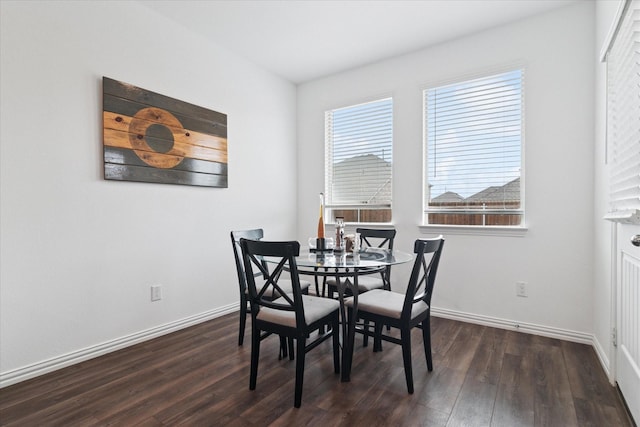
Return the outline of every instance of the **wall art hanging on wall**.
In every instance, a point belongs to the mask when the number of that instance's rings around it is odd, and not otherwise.
[[[104,173],[105,179],[215,187],[227,187],[227,115],[213,111],[108,78],[103,76],[103,119]]]

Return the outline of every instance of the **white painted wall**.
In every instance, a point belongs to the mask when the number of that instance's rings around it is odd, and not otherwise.
[[[229,230],[262,226],[270,238],[292,238],[295,234],[296,149],[295,144],[296,88],[292,84],[196,36],[137,2],[18,2],[1,1],[0,110],[0,199],[0,373],[8,374],[186,318],[237,307],[237,281],[229,237]],[[102,180],[102,76],[106,76],[229,115],[229,189],[108,181]],[[150,303],[150,284],[163,284],[163,301]]]
[[[298,237],[304,240],[313,233],[317,212],[316,194],[323,189],[324,111],[388,95],[394,97],[394,189],[393,224],[398,230],[396,248],[411,250],[413,241],[420,236],[422,177],[422,90],[428,84],[464,77],[518,63],[525,65],[525,87],[526,141],[525,146],[526,225],[530,228],[524,237],[447,235],[433,302],[437,308],[540,326],[550,330],[556,328],[586,338],[593,332],[594,182],[594,50],[595,6],[590,1],[430,48],[425,50],[304,84],[298,87],[298,166],[300,170],[298,193]],[[528,281],[529,298],[515,297],[515,281]],[[393,273],[397,283],[406,284],[409,266],[403,265]]]

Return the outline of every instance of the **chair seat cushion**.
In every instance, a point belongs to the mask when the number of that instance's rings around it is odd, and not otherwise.
[[[306,324],[308,325],[330,314],[331,312],[339,310],[339,302],[336,300],[320,297],[306,295],[302,295],[305,319]],[[262,307],[257,315],[257,319],[268,322],[296,328],[296,324],[295,311],[287,311],[266,307]],[[288,304],[288,302],[282,297],[275,300],[274,303],[279,303]],[[293,295],[289,294],[289,298],[293,299]]]
[[[376,275],[358,275],[358,288],[359,292],[367,292],[374,289],[382,289],[384,285],[382,278],[380,278],[379,274]],[[328,278],[326,283],[330,286],[336,286],[336,278]],[[349,280],[353,280],[351,277]]]
[[[287,279],[278,279],[278,284],[282,289],[285,293],[289,294],[293,292],[291,280]],[[300,279],[300,286],[302,291],[304,292],[311,286],[311,282],[304,280]],[[273,292],[273,288],[271,285],[268,290],[267,290],[264,295],[267,299],[272,298]],[[245,292],[248,296],[248,289],[246,289]],[[257,280],[255,285],[258,285]]]
[[[358,311],[364,311],[375,314],[385,316],[391,318],[400,319],[404,303],[405,295],[390,291],[375,289],[358,296]],[[411,316],[412,319],[418,316],[429,308],[423,300],[413,304]],[[353,296],[345,300],[345,305],[349,307],[353,307]]]

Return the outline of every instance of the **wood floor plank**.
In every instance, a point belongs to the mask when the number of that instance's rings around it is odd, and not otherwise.
[[[507,331],[507,334],[505,338],[507,343],[505,349],[505,353],[520,356],[527,354],[533,344],[533,335],[524,333],[517,331]]]
[[[503,363],[503,359],[505,352],[507,343],[506,339],[507,335],[507,331],[498,329],[485,327],[482,331],[482,335],[474,356],[469,367],[469,375],[473,375],[477,381],[496,385],[499,381]]]
[[[458,334],[462,328],[461,323],[449,319],[432,317],[431,322],[431,331],[432,351],[434,359],[443,358],[449,350],[451,346],[455,341]]]
[[[467,426],[472,425],[476,427],[489,426],[491,425],[492,414],[497,391],[497,385],[486,382],[480,381],[472,375],[468,375],[460,391],[460,393],[447,424],[448,427]]]
[[[534,378],[535,382],[534,401],[534,424],[538,426],[561,425],[568,427],[578,426],[576,414],[564,360],[560,346],[539,345],[535,344],[532,350]]]
[[[445,427],[448,421],[450,414],[444,411],[435,409],[419,403],[414,406],[412,410],[405,418],[401,425],[408,426],[439,427]]]
[[[333,371],[331,342],[325,342],[307,354],[301,409],[293,408],[295,361],[278,359],[279,343],[276,336],[262,342],[257,387],[254,391],[249,390],[250,339],[241,347],[237,346],[238,314],[231,314],[21,383],[0,389],[0,426],[219,426],[244,427],[269,426],[439,426],[470,425],[474,426],[609,425],[632,426],[615,388],[610,385],[592,349],[588,346],[440,318],[432,318],[433,372],[427,372],[420,330],[412,331],[412,359],[415,393],[407,394],[400,346],[385,342],[382,352],[372,352],[372,346],[362,348],[362,337],[357,336],[351,382],[343,383]]]
[[[583,344],[567,342],[562,342],[563,355],[567,369],[567,373],[571,387],[573,397],[594,401],[598,403],[611,406],[615,405],[616,397],[607,391],[609,384],[608,380],[603,370],[591,368],[599,363],[594,348]]]
[[[491,425],[495,427],[507,427],[530,426],[534,426],[534,395],[535,383],[532,369],[529,358],[511,354],[505,353],[496,399],[494,407]]]
[[[295,426],[318,427],[322,427],[334,425],[327,416],[329,415],[327,412],[313,405],[310,405],[302,411],[292,407],[287,410],[277,419],[268,425],[270,427],[286,427]]]
[[[53,393],[59,396],[64,390],[72,395],[79,389],[85,388],[87,383],[97,384],[106,383],[114,379],[137,371],[151,355],[130,348],[112,353],[106,357],[94,359],[71,366],[64,369],[64,375],[60,375],[60,371],[47,374],[21,383],[16,387],[7,387],[0,390],[0,411],[7,409],[10,405],[14,406],[23,403],[33,406],[35,399],[40,406],[47,406],[52,403],[50,399]],[[32,411],[37,409],[32,407]]]
[[[448,367],[441,367],[437,369],[434,366],[434,370],[428,384],[423,385],[421,384],[416,387],[416,392],[422,396],[422,403],[426,406],[435,410],[439,410],[451,414],[454,406],[458,398],[466,376],[466,372],[452,369]]]
[[[483,332],[486,327],[480,325],[468,324],[461,328],[454,338],[451,338],[452,342],[445,352],[443,353],[442,358],[439,362],[443,366],[460,371],[467,372],[475,355],[477,347],[480,343]]]
[[[575,398],[574,401],[578,423],[582,427],[616,426],[623,426],[628,425],[620,416],[616,408],[608,405],[604,405],[595,401],[591,401],[579,398]]]
[[[121,405],[116,410],[102,411],[97,417],[100,421],[110,425],[138,424],[142,422],[151,414],[155,415],[159,409],[176,403],[187,393],[192,393],[202,390],[215,378],[222,378],[229,375],[237,375],[241,369],[240,367],[234,368],[227,363],[219,367],[209,363],[198,367],[194,366],[182,375],[175,376],[173,380],[165,377],[161,386],[155,388],[153,392],[145,396],[139,401],[131,402],[127,405]],[[161,375],[165,375],[164,371]]]

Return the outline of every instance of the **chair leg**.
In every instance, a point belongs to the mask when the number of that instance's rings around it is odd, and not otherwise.
[[[238,345],[242,347],[243,343],[245,332],[247,313],[246,303],[245,301],[241,301],[240,306],[240,315],[239,330]]]
[[[289,337],[291,338],[288,338],[289,355],[289,359],[291,360],[294,360],[294,345],[293,338]]]
[[[321,296],[320,293],[318,278],[317,274],[316,276],[315,274],[314,279],[316,294],[316,296]]]
[[[368,345],[368,339],[369,337],[367,333],[368,333],[369,329],[369,320],[365,320],[364,319],[363,326],[365,332],[363,338],[363,347],[367,347]]]
[[[339,318],[337,312],[332,321],[332,332],[331,330],[332,335],[333,349],[334,367],[334,371],[336,374],[340,374],[340,354],[339,331]]]
[[[250,390],[255,390],[256,386],[257,378],[258,366],[260,347],[260,331],[253,324],[252,331],[252,337],[251,356],[250,379]]]
[[[301,405],[301,400],[302,394],[304,373],[305,355],[305,337],[300,336],[296,339],[297,343],[297,350],[296,371],[295,388],[294,403],[294,407],[299,408]]]
[[[423,344],[424,344],[425,355],[428,369],[429,372],[433,371],[432,354],[431,346],[430,327],[430,317],[427,317],[422,323]]]
[[[280,360],[287,357],[288,353],[287,348],[287,344],[286,337],[282,336],[279,336],[280,342],[280,346],[278,360]]]
[[[388,291],[391,291],[390,272],[390,267],[387,271],[386,281],[386,285],[382,288]],[[386,330],[388,331],[392,330],[391,329],[390,325],[386,325]],[[381,351],[382,351],[381,347],[380,350]]]
[[[412,395],[414,391],[413,382],[412,372],[411,351],[411,330],[408,328],[401,328],[401,334],[402,348],[404,367],[408,393]]]
[[[375,322],[374,327],[374,346],[373,350],[374,352],[378,352],[382,351],[382,332],[383,324],[380,322]]]

